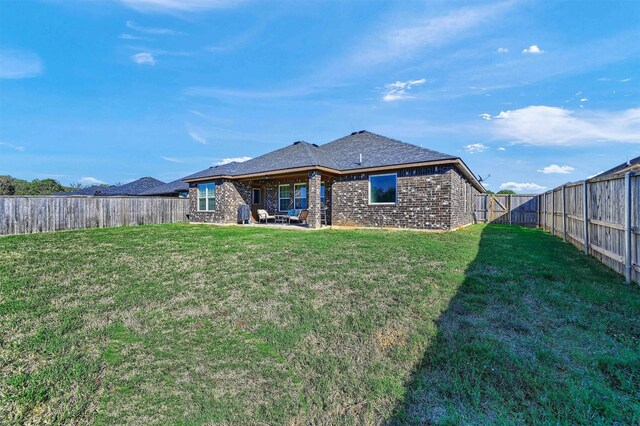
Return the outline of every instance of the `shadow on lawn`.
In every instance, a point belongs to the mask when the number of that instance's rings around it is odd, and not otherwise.
[[[640,382],[639,327],[633,319],[638,313],[639,291],[623,285],[620,277],[556,238],[535,229],[490,225],[483,229],[477,255],[465,272],[465,280],[437,322],[438,332],[411,378],[403,402],[397,406],[388,424],[472,423],[632,423],[640,421]]]

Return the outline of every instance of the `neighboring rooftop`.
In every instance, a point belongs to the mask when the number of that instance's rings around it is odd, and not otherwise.
[[[189,184],[181,180],[183,179],[179,179],[162,185],[156,186],[141,193],[138,195],[153,196],[170,195],[174,195],[180,192],[188,191]]]
[[[165,184],[165,183],[152,177],[143,177],[143,178],[121,185],[115,185],[103,187],[99,186],[93,186],[80,189],[75,191],[56,194],[57,195],[79,195],[120,196],[131,196],[142,195],[142,193],[151,189]]]
[[[212,167],[183,178],[187,180],[223,176],[236,176],[281,170],[294,169],[303,167],[318,166],[340,171],[444,160],[453,160],[459,157],[442,153],[393,139],[363,130],[320,146],[302,141],[295,142],[288,146],[241,163],[233,163],[223,166]]]
[[[640,169],[640,156],[632,159],[604,172],[600,173],[591,179],[596,179],[610,175],[614,175],[627,172],[627,171],[636,169]]]

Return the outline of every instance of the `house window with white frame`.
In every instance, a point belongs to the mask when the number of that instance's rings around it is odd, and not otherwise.
[[[396,204],[397,198],[397,174],[391,174],[373,175],[369,176],[369,204]]]
[[[294,184],[294,209],[307,209],[307,183]]]
[[[203,184],[197,184],[198,196],[198,211],[213,211],[215,208],[215,183],[207,183]]]
[[[278,189],[279,195],[279,201],[278,205],[279,211],[288,211],[290,204],[290,195],[291,189],[290,185],[279,185]]]

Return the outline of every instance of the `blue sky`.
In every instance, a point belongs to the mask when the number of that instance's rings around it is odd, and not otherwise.
[[[492,176],[486,181],[488,189],[512,188],[520,192],[539,192],[566,182],[580,180],[640,154],[640,1],[624,1],[387,2],[187,0],[35,1],[0,0],[0,173],[27,179],[53,177],[64,183],[125,182],[147,175],[170,181],[232,158],[253,157],[300,140],[322,144],[361,128],[463,158],[476,174]]]

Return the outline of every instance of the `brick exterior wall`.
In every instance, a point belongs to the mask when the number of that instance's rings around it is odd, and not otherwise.
[[[475,195],[480,194],[467,179],[454,169],[451,174],[451,221],[450,228],[452,229],[473,223],[473,212]]]
[[[399,171],[397,181],[397,205],[369,205],[369,174],[350,175],[338,178],[332,185],[332,224],[346,226],[386,227],[401,228],[447,230],[473,223],[473,195],[479,192],[453,167],[428,167],[419,169],[408,169]]]
[[[451,212],[450,198],[451,190],[450,168],[441,167],[398,171],[397,186],[397,205],[369,205],[369,174],[363,174],[340,177],[332,184],[332,225],[348,226],[385,227],[424,229],[449,229]]]
[[[215,206],[213,211],[198,211],[198,195],[197,184],[191,184],[189,188],[190,221],[195,222],[226,223],[235,223],[237,220],[237,207],[241,204],[250,204],[251,200],[251,186],[241,182],[237,182],[226,180],[216,180],[215,199]]]
[[[330,178],[322,175],[322,181],[325,185],[325,205],[327,209],[327,220],[329,224],[343,226],[385,227],[442,230],[448,230],[473,223],[473,205],[474,195],[479,193],[454,166],[438,166],[416,169],[405,169],[397,172],[397,205],[369,205],[369,174],[356,174]],[[316,178],[308,179],[300,178],[268,179],[245,182],[222,180],[216,180],[215,210],[211,212],[198,212],[197,187],[194,183],[189,189],[190,209],[190,220],[195,222],[236,223],[238,204],[251,204],[251,189],[257,186],[263,188],[263,207],[272,214],[279,212],[279,185],[285,184],[290,186],[289,208],[293,208],[294,183],[307,183],[309,209],[314,210],[313,206],[318,203],[313,194],[318,194],[321,182],[319,173]],[[319,222],[319,213],[310,211],[309,225],[314,226]]]

